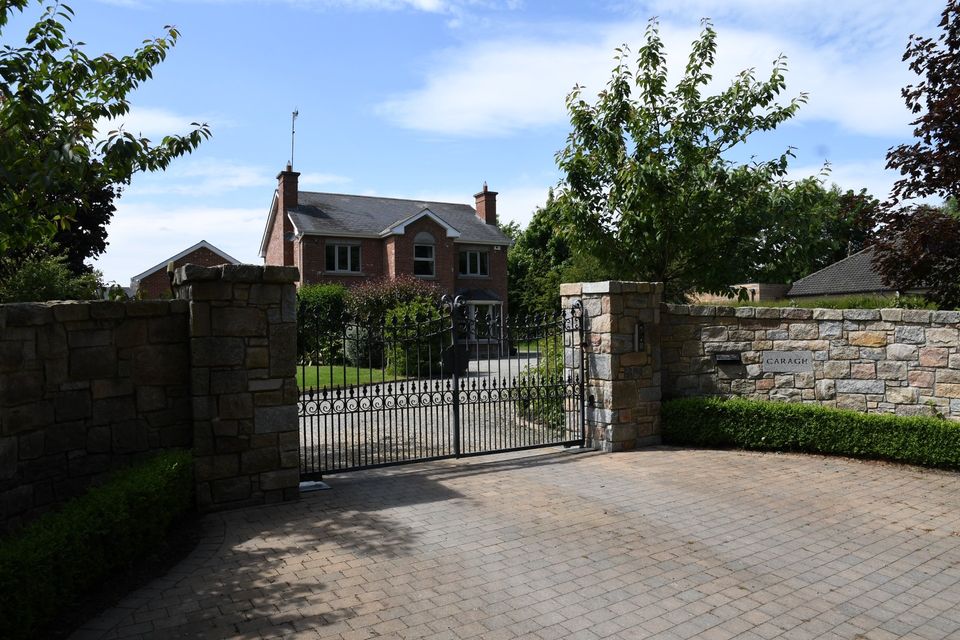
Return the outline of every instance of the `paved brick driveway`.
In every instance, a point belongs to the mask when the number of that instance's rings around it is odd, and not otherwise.
[[[810,456],[663,449],[612,455],[557,453],[496,457],[352,474],[330,479],[334,490],[310,494],[298,503],[228,513],[208,519],[209,534],[200,548],[171,574],[135,594],[78,633],[76,637],[329,638],[705,638],[842,638],[847,639],[960,638],[960,474]]]

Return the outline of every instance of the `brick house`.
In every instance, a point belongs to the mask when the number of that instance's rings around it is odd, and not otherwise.
[[[145,299],[169,298],[171,294],[169,277],[166,270],[171,261],[176,268],[189,263],[210,267],[225,264],[239,264],[239,261],[206,241],[202,240],[196,244],[131,278],[128,295]]]
[[[297,174],[289,165],[278,176],[278,187],[272,200],[260,248],[265,264],[298,266],[301,276],[300,285],[318,283],[340,283],[349,287],[367,279],[392,278],[405,274],[432,281],[451,296],[463,296],[470,314],[490,314],[495,318],[505,317],[507,301],[507,251],[512,241],[496,226],[496,193],[484,187],[475,197],[476,208],[469,205],[391,198],[299,191]]]

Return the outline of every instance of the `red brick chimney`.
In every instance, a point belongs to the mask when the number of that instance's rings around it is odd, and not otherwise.
[[[285,169],[277,174],[278,184],[278,192],[280,204],[283,209],[296,208],[298,203],[298,178],[301,173],[292,171],[292,166],[288,163]]]
[[[298,182],[299,172],[294,172],[289,162],[285,169],[277,175],[278,185],[278,206],[279,214],[283,222],[283,265],[294,265],[293,227],[286,213],[288,209],[296,208],[298,204]]]
[[[475,194],[477,216],[486,223],[495,225],[497,223],[496,206],[496,200],[497,192],[489,191],[486,182],[483,183],[483,190],[479,193]]]

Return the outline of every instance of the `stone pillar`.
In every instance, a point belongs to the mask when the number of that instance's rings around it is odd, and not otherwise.
[[[569,308],[576,298],[582,301],[585,326],[585,351],[587,371],[586,408],[588,446],[607,452],[619,451],[660,443],[661,362],[659,341],[660,310],[663,288],[662,283],[606,281],[607,282],[563,284],[560,290],[563,308]]]
[[[187,265],[176,270],[175,279],[176,296],[190,302],[190,356],[193,415],[193,446],[198,508],[202,511],[295,499],[299,496],[299,444],[296,373],[296,295],[294,283],[299,277],[296,267],[241,265],[223,265],[216,267]]]

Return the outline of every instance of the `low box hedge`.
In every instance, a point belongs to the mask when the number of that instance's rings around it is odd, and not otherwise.
[[[692,398],[666,401],[662,408],[662,430],[664,444],[706,447],[736,447],[750,449],[805,452],[884,460],[949,469],[960,469],[960,423],[932,417],[905,417],[886,414],[869,414],[815,405],[718,398]]]
[[[46,514],[20,531],[0,541],[0,636],[11,639],[42,637],[42,631],[64,607],[111,576],[161,548],[171,527],[193,508],[193,476],[190,453],[172,450],[159,455],[145,463],[119,472],[104,484],[65,504],[59,510]]]

